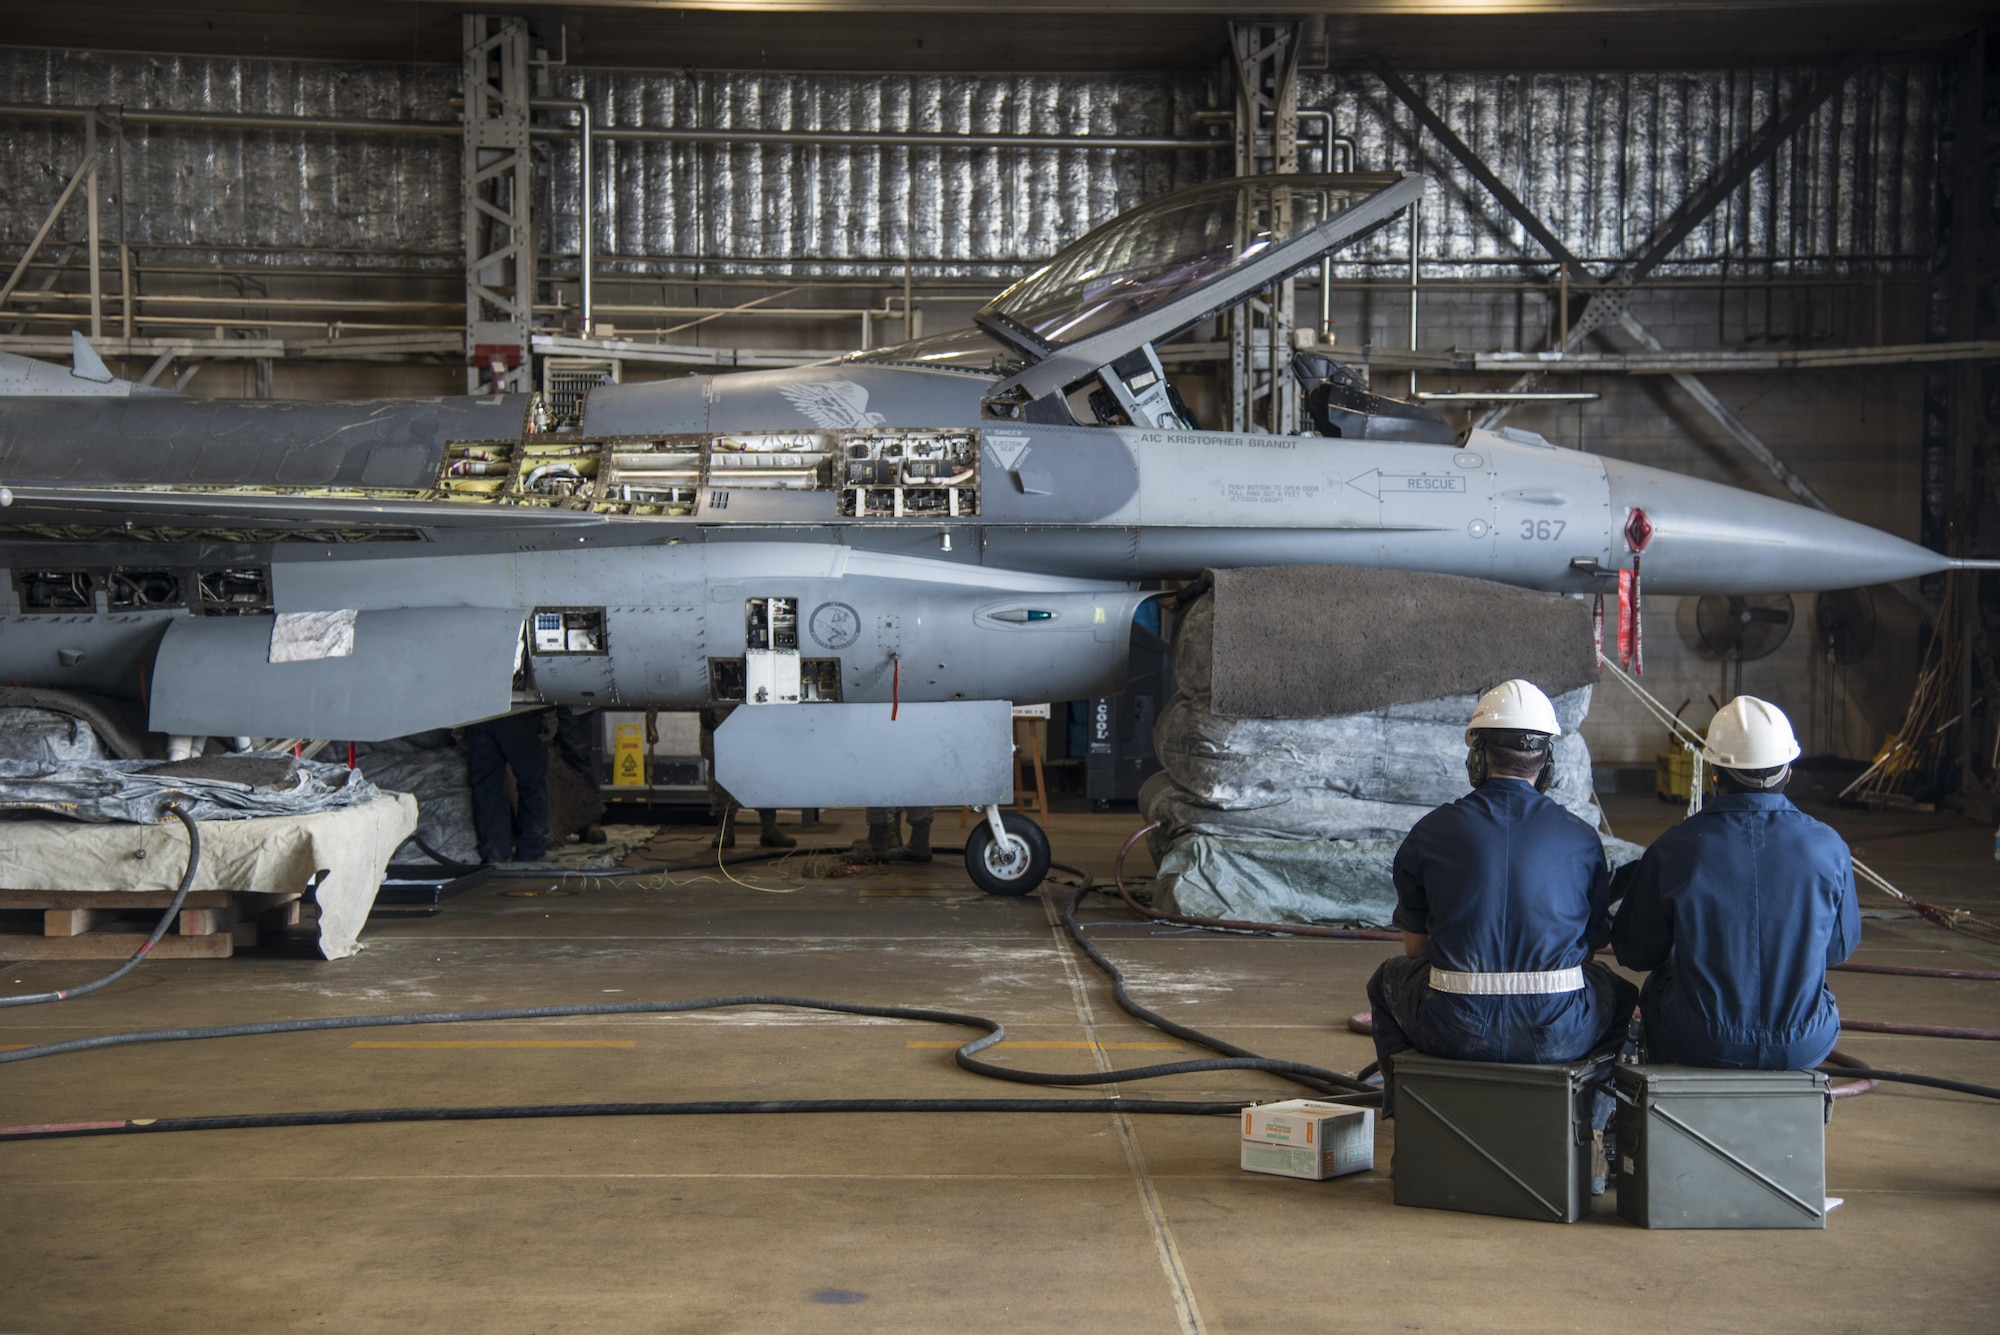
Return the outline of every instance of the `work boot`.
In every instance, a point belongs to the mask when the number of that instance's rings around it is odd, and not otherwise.
[[[898,855],[899,814],[897,808],[867,808],[867,838],[851,846],[850,854],[864,861],[885,862]]]
[[[932,861],[931,836],[933,818],[928,814],[920,818],[912,815],[909,821],[909,834],[901,853],[905,860],[917,863],[928,863]]]
[[[778,813],[776,809],[759,809],[761,831],[759,841],[761,848],[791,848],[796,846],[797,841],[783,832],[778,826]]]

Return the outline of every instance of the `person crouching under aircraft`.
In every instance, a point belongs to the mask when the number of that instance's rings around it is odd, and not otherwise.
[[[1702,758],[1713,767],[1719,796],[1652,844],[1632,874],[1611,935],[1618,962],[1630,969],[1651,971],[1639,995],[1649,1062],[1744,1069],[1808,1069],[1830,1054],[1841,1028],[1837,1003],[1824,982],[1827,968],[1845,961],[1860,941],[1860,920],[1850,850],[1832,828],[1798,810],[1782,793],[1800,749],[1783,711],[1760,699],[1741,695],[1726,704],[1711,723]]]
[[[1529,681],[1502,682],[1481,698],[1465,734],[1472,793],[1423,817],[1401,845],[1392,865],[1399,903],[1393,920],[1403,933],[1405,955],[1385,961],[1368,982],[1376,1049],[1389,1085],[1385,1114],[1393,1101],[1393,1056],[1412,1047],[1449,1060],[1559,1064],[1583,1057],[1625,1029],[1636,997],[1635,986],[1589,956],[1608,939],[1609,875],[1601,841],[1591,827],[1544,794],[1552,778],[1553,744],[1561,729],[1549,698]]]

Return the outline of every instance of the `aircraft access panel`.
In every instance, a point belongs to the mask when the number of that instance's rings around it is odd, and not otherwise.
[[[980,511],[979,432],[975,429],[866,429],[842,431],[796,431],[581,439],[563,434],[447,443],[431,498],[462,503],[546,507],[626,517],[731,520],[937,520],[975,517]]]

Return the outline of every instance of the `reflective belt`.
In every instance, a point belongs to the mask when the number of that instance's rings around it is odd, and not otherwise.
[[[1463,995],[1516,995],[1561,993],[1581,990],[1584,986],[1583,970],[1581,965],[1558,970],[1514,972],[1458,972],[1432,967],[1429,979],[1430,986],[1437,991]]]

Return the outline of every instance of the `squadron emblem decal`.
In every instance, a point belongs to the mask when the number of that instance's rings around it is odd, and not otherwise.
[[[855,609],[842,602],[830,602],[819,605],[810,615],[807,627],[813,640],[827,650],[838,652],[851,646],[857,641],[860,631],[860,619]]]
[[[867,411],[869,393],[864,386],[849,380],[837,379],[782,385],[779,392],[803,415],[825,430],[876,427],[884,424],[884,414]]]

